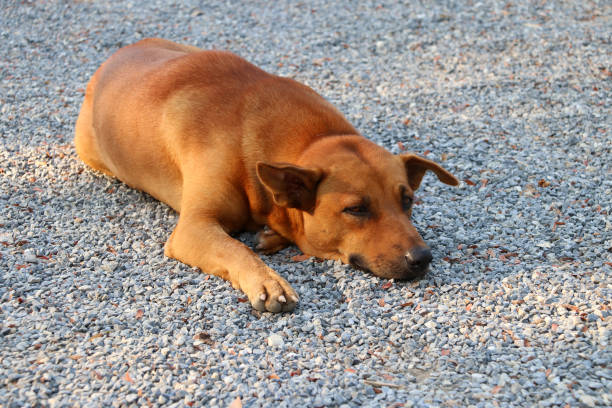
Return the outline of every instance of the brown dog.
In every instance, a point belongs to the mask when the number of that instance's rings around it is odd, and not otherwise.
[[[180,218],[165,247],[166,255],[228,280],[247,295],[254,308],[274,312],[293,310],[299,298],[288,283],[246,246],[228,235],[232,231],[270,227],[258,235],[258,249],[272,253],[294,242],[304,253],[322,258],[336,259],[385,278],[413,278],[424,274],[431,260],[430,251],[410,221],[413,193],[419,186],[426,170],[432,170],[445,184],[458,185],[456,178],[437,164],[412,154],[394,155],[364,138],[332,105],[308,87],[289,79],[270,75],[230,52],[206,51],[160,39],[146,39],[118,51],[101,66],[90,80],[76,126],[75,144],[79,156],[88,165],[150,194],[180,212]]]

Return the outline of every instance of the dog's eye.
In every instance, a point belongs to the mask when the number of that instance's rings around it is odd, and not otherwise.
[[[403,195],[402,198],[402,207],[404,211],[408,211],[412,208],[413,202],[413,198],[407,195]]]
[[[356,206],[347,207],[342,211],[345,213],[358,217],[366,217],[370,215],[369,208],[365,205],[360,205]]]

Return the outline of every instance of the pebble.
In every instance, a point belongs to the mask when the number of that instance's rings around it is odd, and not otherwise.
[[[349,7],[337,0],[281,1],[262,6],[260,2],[219,2],[203,8],[197,0],[178,2],[128,0],[124,2],[7,2],[0,8],[2,79],[0,98],[0,350],[0,400],[7,406],[29,406],[45,400],[49,406],[180,405],[228,406],[240,395],[243,406],[394,406],[501,406],[610,405],[609,311],[600,310],[609,301],[611,226],[606,217],[611,204],[609,112],[609,29],[598,2],[533,2],[517,0],[499,7],[487,3],[355,2]],[[462,181],[457,189],[438,182],[433,172],[426,173],[416,194],[413,222],[431,248],[434,260],[423,280],[389,282],[333,261],[290,261],[297,251],[293,246],[262,259],[291,283],[301,298],[296,311],[277,315],[255,312],[231,284],[164,256],[164,244],[180,216],[148,195],[86,168],[78,159],[71,139],[88,78],[115,49],[149,36],[163,37],[208,48],[231,50],[266,70],[306,83],[336,105],[364,136],[398,154],[409,150],[442,164]],[[252,233],[235,237],[253,248]],[[121,377],[128,366],[131,378]]]
[[[584,404],[589,407],[594,407],[598,404],[597,403],[596,399],[592,396],[584,393],[577,393],[578,399]]]
[[[473,373],[471,376],[472,380],[475,382],[481,383],[484,382],[486,377],[482,374],[478,373]]]
[[[268,337],[267,341],[269,346],[274,347],[281,347],[284,345],[284,341],[282,337],[280,335],[276,334],[272,334]]]
[[[36,263],[38,262],[38,259],[34,250],[30,249],[26,249],[23,254],[23,257],[25,262]]]
[[[424,324],[424,325],[429,328],[431,329],[435,329],[437,325],[436,326],[436,322],[432,321],[429,321]]]
[[[125,401],[130,404],[134,402],[138,399],[138,395],[134,393],[130,394],[127,394],[125,398]]]

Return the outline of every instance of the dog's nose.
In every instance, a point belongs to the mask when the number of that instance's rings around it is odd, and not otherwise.
[[[405,257],[410,271],[414,276],[422,275],[426,270],[433,258],[430,249],[426,247],[415,247],[406,253]]]

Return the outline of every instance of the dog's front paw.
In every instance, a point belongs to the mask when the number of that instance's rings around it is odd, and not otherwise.
[[[291,244],[292,243],[277,233],[273,230],[265,226],[265,228],[259,231],[256,236],[257,243],[256,250],[259,252],[266,254],[271,254],[277,252]]]
[[[297,304],[299,299],[297,294],[287,281],[274,272],[271,273],[259,281],[250,283],[248,291],[245,291],[252,305],[256,310],[276,313],[292,311]]]

